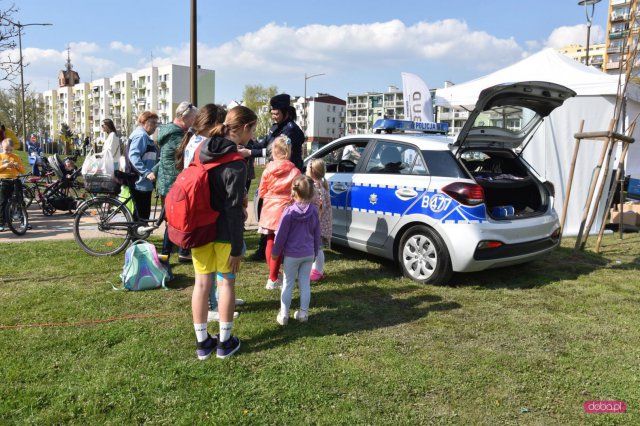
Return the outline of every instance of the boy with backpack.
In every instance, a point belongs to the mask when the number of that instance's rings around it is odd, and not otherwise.
[[[192,314],[197,343],[196,356],[201,360],[207,360],[215,349],[217,358],[223,359],[233,355],[240,347],[240,340],[232,334],[235,305],[235,282],[242,255],[244,222],[247,200],[245,188],[247,170],[245,161],[238,151],[238,145],[245,145],[254,135],[258,117],[249,108],[238,106],[229,111],[224,122],[217,125],[212,129],[209,141],[203,142],[196,154],[193,163],[179,175],[166,198],[166,211],[170,237],[173,242],[186,248],[192,248],[192,261],[195,271],[195,282],[192,298]],[[213,337],[208,333],[207,324],[209,293],[214,280],[219,291],[218,309],[219,313],[219,334]],[[209,202],[203,206],[198,200],[203,199]]]

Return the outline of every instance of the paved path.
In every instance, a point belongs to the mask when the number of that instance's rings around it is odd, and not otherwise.
[[[0,233],[0,244],[4,242],[22,242],[48,240],[57,240],[74,239],[73,232],[73,222],[74,216],[66,212],[57,211],[51,216],[44,216],[38,204],[34,203],[28,208],[29,222],[33,229],[28,230],[26,234],[22,236],[18,236],[14,234],[9,230]],[[247,229],[257,229],[257,223],[254,218],[253,209],[253,204],[250,200],[248,208],[249,218],[245,225]],[[154,235],[163,235],[164,231],[164,223],[159,229],[154,232]]]

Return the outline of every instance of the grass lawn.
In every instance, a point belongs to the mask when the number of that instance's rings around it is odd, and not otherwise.
[[[327,257],[328,279],[312,287],[310,322],[301,325],[292,319],[287,327],[277,326],[278,293],[265,290],[266,265],[247,261],[238,277],[237,295],[247,300],[233,329],[243,342],[239,352],[228,360],[197,361],[190,308],[193,273],[190,265],[175,265],[176,279],[167,291],[114,292],[108,282],[115,282],[124,257],[98,258],[85,255],[74,242],[0,243],[0,382],[0,424],[312,424],[343,425],[506,424],[640,424],[640,294],[639,290],[640,234],[627,234],[623,241],[607,235],[602,255],[587,251],[574,253],[572,238],[546,259],[521,266],[453,277],[452,287],[422,286],[401,278],[392,264],[347,250],[331,251]],[[584,414],[583,403],[589,400],[624,400],[628,408],[627,414]],[[256,234],[246,233],[250,253],[257,244]]]

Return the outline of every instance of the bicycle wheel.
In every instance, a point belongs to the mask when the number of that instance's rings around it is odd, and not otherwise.
[[[28,225],[28,217],[27,210],[23,203],[19,202],[15,200],[9,200],[7,204],[5,212],[6,212],[5,220],[10,229],[14,234],[19,235],[23,235],[26,233]]]
[[[28,208],[32,203],[35,198],[35,194],[33,189],[29,186],[23,185],[23,199],[26,207]]]
[[[129,228],[133,221],[130,211],[117,199],[105,196],[100,196],[87,201],[79,206],[75,217],[73,230],[75,240],[86,253],[96,256],[104,256],[117,254],[127,247],[130,241]]]

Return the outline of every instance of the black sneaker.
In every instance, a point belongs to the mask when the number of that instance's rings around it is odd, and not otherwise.
[[[218,345],[217,336],[215,337],[208,335],[207,339],[202,342],[197,342],[197,349],[196,353],[199,360],[205,360],[209,358],[214,350]]]
[[[224,359],[234,354],[240,347],[240,341],[237,337],[233,336],[225,342],[218,342],[217,347],[217,358]]]
[[[265,261],[266,259],[264,252],[260,250],[258,250],[246,258],[250,261],[259,262]]]

